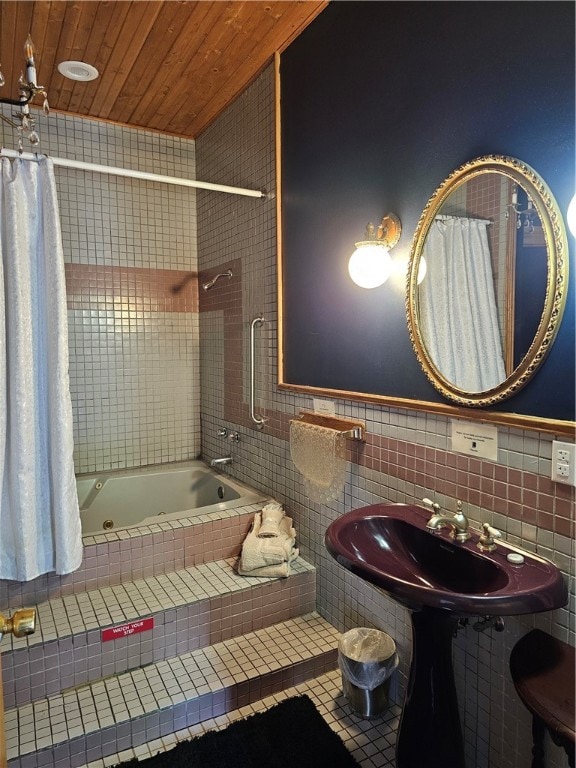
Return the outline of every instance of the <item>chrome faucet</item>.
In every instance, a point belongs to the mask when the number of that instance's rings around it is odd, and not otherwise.
[[[428,499],[423,499],[424,503],[428,503],[434,508],[434,513],[428,521],[426,525],[426,529],[437,534],[443,528],[448,526],[452,529],[451,535],[455,541],[463,543],[472,537],[468,530],[469,524],[468,520],[462,511],[462,503],[459,499],[457,502],[457,510],[455,515],[448,514],[444,515],[439,513],[439,505],[430,503]]]
[[[218,458],[211,459],[210,466],[215,468],[226,465],[232,463],[232,457],[228,456],[229,457]]]

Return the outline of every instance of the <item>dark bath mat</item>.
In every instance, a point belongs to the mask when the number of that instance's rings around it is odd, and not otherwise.
[[[339,736],[330,729],[308,696],[303,695],[287,699],[265,711],[234,722],[222,730],[210,732],[190,740],[181,742],[172,749],[141,761],[134,759],[121,764],[122,768],[296,768],[358,768],[358,764],[347,750]]]

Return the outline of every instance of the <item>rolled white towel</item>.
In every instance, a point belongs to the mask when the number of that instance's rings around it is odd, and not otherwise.
[[[279,525],[285,514],[281,504],[275,502],[271,502],[263,507],[262,512],[262,521],[260,529],[257,535],[261,538],[270,538],[280,536]]]
[[[292,518],[284,516],[279,525],[279,535],[295,541],[296,536],[296,532],[292,525]]]
[[[283,505],[276,501],[270,501],[263,507],[262,511],[263,513],[275,511],[283,512]]]
[[[259,533],[262,521],[262,516],[261,512],[257,512],[254,516],[251,527],[248,533],[246,538],[251,535],[254,537],[257,537]]]

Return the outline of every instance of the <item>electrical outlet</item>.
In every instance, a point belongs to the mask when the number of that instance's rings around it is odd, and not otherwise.
[[[576,484],[576,445],[553,440],[552,446],[551,479],[557,482],[575,486]]]

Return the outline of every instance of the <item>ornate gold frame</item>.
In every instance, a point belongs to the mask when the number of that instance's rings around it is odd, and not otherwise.
[[[531,167],[514,158],[497,155],[486,155],[465,163],[448,176],[432,195],[421,216],[414,237],[410,256],[406,297],[406,310],[410,339],[418,360],[428,380],[447,399],[462,406],[471,407],[481,407],[493,405],[512,396],[528,383],[548,353],[559,327],[565,304],[568,285],[568,246],[563,220],[558,206],[546,183]],[[548,255],[548,270],[544,309],[533,341],[521,362],[503,382],[490,390],[474,393],[461,390],[445,378],[430,359],[420,332],[417,316],[418,305],[417,288],[418,267],[423,245],[432,222],[449,195],[468,180],[479,175],[495,172],[507,176],[522,187],[532,198],[542,224]]]

